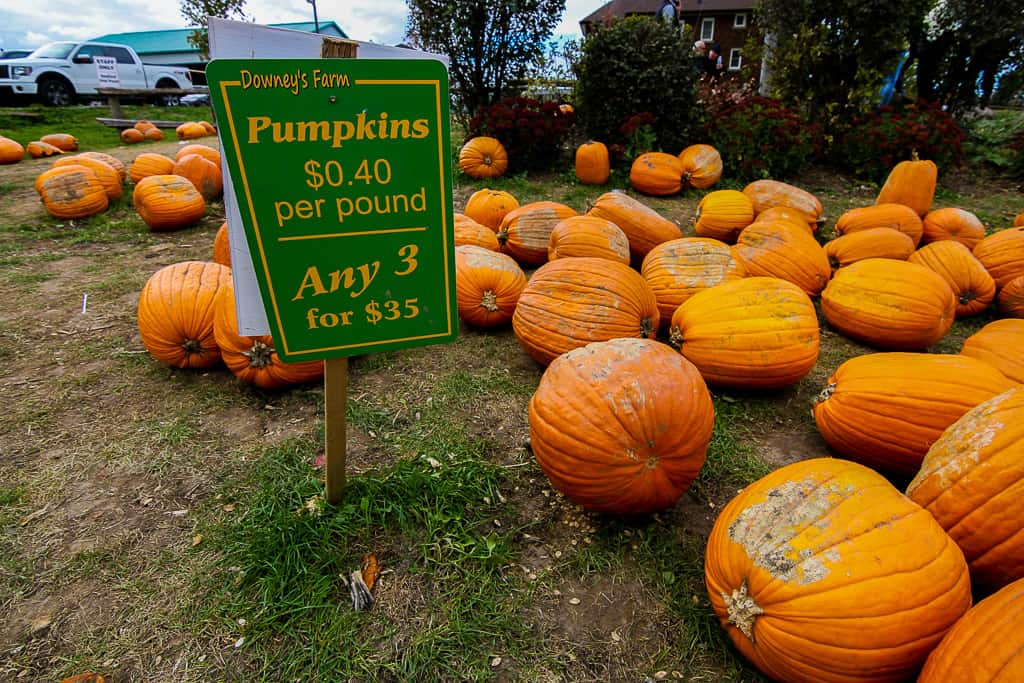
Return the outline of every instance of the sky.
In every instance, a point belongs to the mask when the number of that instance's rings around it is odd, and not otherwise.
[[[13,0],[4,0],[0,5],[0,47],[7,49],[18,48],[35,48],[47,42],[61,40],[85,40],[112,33],[187,27],[176,0],[158,0],[154,2],[139,2],[135,0],[44,0],[37,2]],[[316,0],[317,18],[322,21],[335,21],[351,39],[393,45],[403,41],[407,14],[406,3],[402,0]],[[248,17],[262,24],[313,20],[313,6],[305,0],[247,0],[245,8]],[[607,0],[567,0],[565,13],[555,33],[579,38],[579,20],[604,4]]]

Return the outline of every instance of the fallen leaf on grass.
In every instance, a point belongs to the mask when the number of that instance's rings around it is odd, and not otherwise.
[[[196,535],[195,535],[192,541],[192,546],[194,547],[198,545],[202,542],[203,538],[203,534],[198,534]]]

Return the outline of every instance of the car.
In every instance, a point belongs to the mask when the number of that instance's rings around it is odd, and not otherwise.
[[[14,59],[28,56],[34,51],[30,49],[6,49],[4,50],[0,50],[0,59]]]
[[[210,97],[209,93],[194,93],[185,95],[180,98],[180,104],[184,106],[210,106]]]

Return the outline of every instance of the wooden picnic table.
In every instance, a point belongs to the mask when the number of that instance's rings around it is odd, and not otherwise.
[[[96,92],[107,97],[113,119],[124,119],[120,104],[121,96],[136,97],[150,97],[164,95],[182,95],[209,92],[202,88],[154,88],[136,89],[114,88],[98,88]]]

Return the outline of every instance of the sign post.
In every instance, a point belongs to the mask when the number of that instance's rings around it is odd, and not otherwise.
[[[339,501],[344,487],[344,411],[348,356],[451,341],[457,333],[447,69],[433,60],[350,59],[216,59],[207,66],[207,77],[224,151],[263,305],[278,355],[284,362],[325,359],[326,472],[328,501]]]

